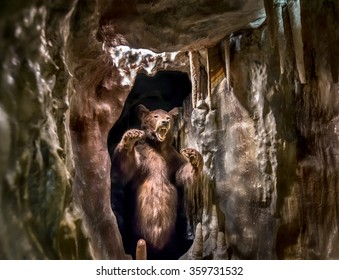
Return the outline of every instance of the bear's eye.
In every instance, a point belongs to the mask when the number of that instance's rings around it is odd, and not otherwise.
[[[157,118],[155,119],[159,118],[159,115],[154,115],[154,118]]]

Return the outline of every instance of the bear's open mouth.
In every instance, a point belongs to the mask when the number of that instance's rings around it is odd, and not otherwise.
[[[168,133],[168,128],[166,127],[159,127],[156,131],[156,135],[159,141],[162,142],[166,139],[167,131]]]

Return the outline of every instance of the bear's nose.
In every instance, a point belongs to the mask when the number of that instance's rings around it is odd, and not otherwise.
[[[164,125],[168,125],[169,123],[169,121],[167,120],[162,120],[162,124]]]

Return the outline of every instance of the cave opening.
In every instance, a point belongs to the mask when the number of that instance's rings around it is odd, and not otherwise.
[[[178,71],[159,71],[153,76],[149,76],[143,73],[139,73],[136,78],[134,85],[125,102],[123,110],[119,118],[110,131],[108,138],[108,146],[110,154],[111,155],[115,147],[120,140],[125,131],[131,128],[140,128],[140,121],[136,111],[139,104],[146,106],[150,110],[162,109],[168,111],[176,107],[182,107],[184,100],[191,94],[192,86],[188,74]]]
[[[185,100],[189,99],[192,89],[191,82],[187,73],[176,71],[159,71],[153,76],[149,76],[143,73],[139,73],[136,78],[134,85],[127,98],[120,117],[110,131],[107,142],[108,148],[111,159],[115,148],[120,141],[124,133],[129,129],[135,128],[140,130],[140,120],[138,116],[137,107],[141,104],[150,110],[161,109],[168,112],[176,107],[182,107]],[[119,229],[122,236],[125,250],[127,254],[131,254],[134,257],[135,244],[129,232],[126,232],[126,224],[131,221],[125,221],[125,214],[129,201],[126,197],[125,190],[129,188],[125,184],[124,179],[119,176],[112,164],[111,175],[111,203],[112,209],[117,219]],[[192,241],[192,234],[186,232],[179,246],[182,250],[180,252],[180,256],[186,252],[191,245]],[[167,255],[163,258],[172,258]],[[175,126],[173,131],[177,131]],[[178,136],[174,135],[175,140]],[[173,123],[176,126],[177,122]]]

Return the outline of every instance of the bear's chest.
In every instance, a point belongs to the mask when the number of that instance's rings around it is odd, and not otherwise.
[[[144,171],[148,174],[166,176],[169,180],[173,177],[178,168],[177,158],[175,157],[174,148],[170,147],[166,149],[159,150],[152,147],[146,144],[142,144],[137,146],[139,166],[142,168],[140,169]]]

